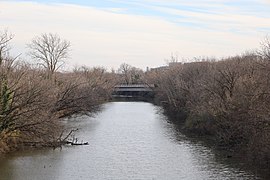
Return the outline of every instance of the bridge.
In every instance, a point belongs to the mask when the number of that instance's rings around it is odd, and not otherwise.
[[[154,93],[153,89],[156,87],[152,84],[121,84],[115,86],[114,89],[112,96],[114,98],[153,98]]]

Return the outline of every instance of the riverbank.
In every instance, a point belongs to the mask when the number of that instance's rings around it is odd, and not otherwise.
[[[14,36],[6,30],[0,32],[0,153],[6,153],[24,148],[51,147],[58,147],[65,143],[68,137],[72,135],[73,129],[67,129],[61,122],[62,119],[76,115],[90,115],[99,109],[100,104],[108,100],[116,80],[114,74],[110,74],[103,68],[76,67],[73,71],[65,72],[62,68],[60,73],[59,69],[63,64],[69,53],[70,41],[62,40],[57,34],[44,34],[36,38],[28,45],[29,53],[35,62],[24,61],[10,55],[10,43]]]
[[[109,99],[115,81],[101,68],[87,68],[79,69],[75,72],[61,73],[55,73],[53,78],[48,78],[44,70],[33,68],[29,65],[19,61],[10,61],[7,59],[3,59],[0,65],[0,129],[0,153],[6,153],[27,148],[35,148],[50,147],[55,148],[60,146],[73,134],[69,132],[75,129],[69,129],[62,124],[62,119],[71,117],[75,115],[91,115],[99,110],[99,106]]]
[[[174,113],[166,111],[164,111],[164,115],[168,117],[169,122],[172,123],[177,130],[189,138],[194,142],[201,143],[208,147],[208,148],[212,149],[215,154],[225,159],[230,163],[235,164],[241,164],[241,169],[244,170],[250,171],[255,174],[259,175],[262,179],[269,179],[270,176],[269,167],[261,164],[255,163],[253,159],[249,159],[244,148],[229,148],[231,147],[221,145],[217,138],[212,134],[205,133],[205,130],[201,131],[201,129],[192,129],[185,126],[185,122],[184,119],[180,120],[181,115]]]
[[[156,93],[156,101],[162,105],[169,115],[174,116],[174,124],[181,124],[184,130],[203,136],[211,137],[217,146],[227,151],[231,154],[241,154],[248,164],[255,164],[259,167],[270,168],[270,108],[270,89],[268,84],[269,80],[268,61],[262,57],[252,54],[245,54],[247,55],[233,57],[219,61],[208,61],[189,63],[177,63],[161,72],[154,72],[154,82],[157,86]]]
[[[93,117],[83,116],[69,119],[65,121],[67,127],[76,127],[80,130],[75,134],[78,139],[88,141],[90,146],[66,146],[61,150],[55,150],[20,152],[9,154],[3,159],[1,159],[0,169],[1,177],[12,180],[19,179],[50,179],[69,180],[78,178],[85,179],[156,179],[158,180],[169,179],[258,179],[262,176],[254,174],[250,171],[241,168],[241,164],[237,162],[228,162],[228,159],[217,153],[200,142],[186,136],[176,129],[161,112],[162,108],[149,103],[141,102],[110,102],[104,104],[101,111]]]

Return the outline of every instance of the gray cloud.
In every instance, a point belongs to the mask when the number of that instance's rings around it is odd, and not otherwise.
[[[117,68],[123,61],[142,68],[148,66],[152,67],[161,65],[165,63],[164,59],[170,56],[171,52],[179,52],[179,56],[187,57],[202,56],[220,56],[233,55],[255,47],[256,47],[263,34],[257,33],[254,29],[261,27],[269,27],[267,19],[254,16],[233,14],[228,16],[225,14],[212,15],[171,9],[157,9],[160,11],[166,11],[166,13],[185,16],[187,22],[206,23],[211,28],[200,28],[181,26],[181,19],[177,22],[172,22],[156,16],[150,16],[126,14],[118,13],[119,9],[114,10],[104,9],[100,9],[75,5],[51,4],[50,5],[28,2],[17,2],[1,1],[0,6],[2,7],[0,19],[1,23],[12,31],[16,36],[13,42],[16,52],[26,52],[25,45],[35,36],[45,32],[50,32],[57,33],[64,38],[70,40],[72,44],[72,57],[70,60],[70,65],[80,65],[113,67]],[[246,33],[238,33],[230,30],[230,27],[241,29]]]

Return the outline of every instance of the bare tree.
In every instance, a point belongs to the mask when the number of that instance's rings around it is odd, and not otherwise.
[[[27,45],[30,50],[29,55],[34,59],[38,59],[36,60],[40,61],[40,65],[44,67],[48,72],[48,76],[51,77],[64,63],[64,59],[68,58],[69,53],[70,49],[70,42],[66,40],[62,40],[57,34],[53,34],[49,33],[50,34],[43,34],[40,36],[34,38],[31,43]]]
[[[261,48],[257,53],[258,55],[262,57],[262,58],[266,60],[270,60],[270,40],[268,36],[261,42]]]
[[[119,74],[120,73],[122,77],[122,83],[127,84],[135,84],[142,83],[143,75],[144,74],[142,70],[138,68],[137,68],[125,63],[121,64],[118,70]]]
[[[130,84],[131,80],[130,79],[129,73],[132,67],[128,64],[124,63],[122,64],[121,64],[118,70],[118,71],[122,76],[124,80],[125,85],[126,84]]]
[[[13,39],[11,38],[15,37],[6,30],[2,31],[0,31],[0,65],[2,64],[4,57],[5,56],[6,56],[9,49],[9,45],[7,44]]]

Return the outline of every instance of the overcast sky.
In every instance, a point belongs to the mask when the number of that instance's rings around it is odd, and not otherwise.
[[[80,65],[95,66],[102,66],[108,69],[117,67],[124,62],[140,68],[155,67],[166,64],[165,59],[168,59],[172,53],[178,54],[179,58],[207,57],[222,57],[240,54],[248,50],[259,48],[261,40],[270,33],[270,0],[156,0],[93,0],[89,1],[75,0],[38,0],[34,1],[16,0],[0,0],[0,31],[6,28],[16,36],[12,42],[13,49],[12,53],[23,53],[22,57],[26,58],[25,53],[27,51],[26,44],[30,42],[32,38],[43,33],[56,33],[61,37],[70,41],[72,45],[71,57],[68,61],[68,66]]]

